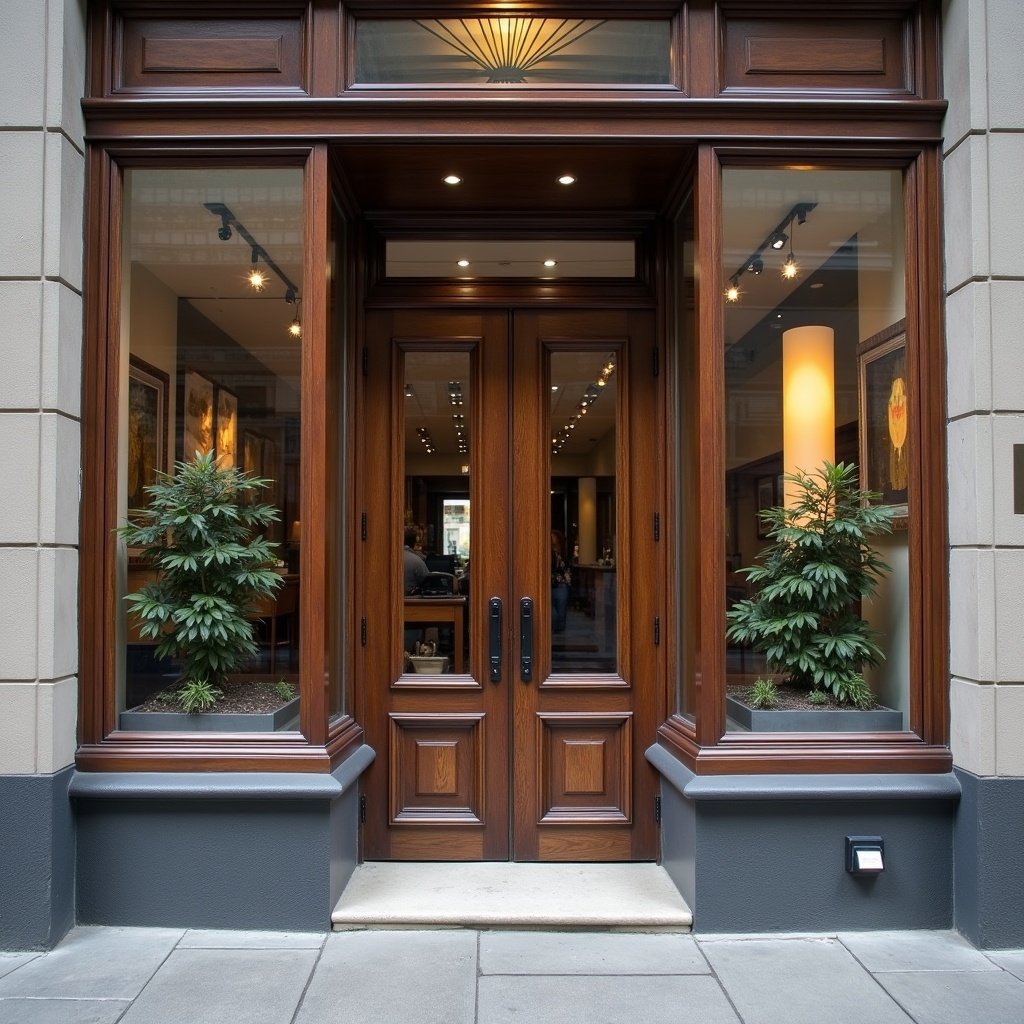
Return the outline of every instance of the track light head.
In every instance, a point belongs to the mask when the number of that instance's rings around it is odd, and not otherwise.
[[[756,256],[749,261],[746,267],[747,271],[755,275],[755,276],[761,274],[764,268],[764,263],[762,257]]]
[[[777,251],[782,249],[788,240],[788,235],[782,231],[777,231],[770,236],[769,244],[772,249]]]

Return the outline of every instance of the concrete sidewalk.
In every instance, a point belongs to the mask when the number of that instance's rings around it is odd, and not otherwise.
[[[982,953],[951,932],[842,933],[836,936],[741,937],[654,933],[483,931],[359,931],[305,934],[79,927],[50,953],[0,953],[0,1024],[379,1024],[502,1024],[516,1020],[533,1024],[676,1024],[897,1024],[1020,1024],[1024,1019],[1024,951]]]

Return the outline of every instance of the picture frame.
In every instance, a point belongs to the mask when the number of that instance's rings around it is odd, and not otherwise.
[[[129,510],[144,508],[148,503],[145,487],[156,482],[158,474],[167,472],[168,450],[168,416],[169,374],[132,354],[129,358],[128,377],[128,419],[127,506]]]
[[[233,391],[218,385],[215,390],[215,446],[218,468],[223,470],[232,469],[238,464],[238,399]]]
[[[183,375],[182,406],[182,430],[181,461],[188,461],[192,460],[196,453],[207,454],[214,448],[214,383],[196,370],[186,368]]]
[[[760,513],[777,505],[776,476],[763,476],[756,479],[757,537],[764,540],[768,535],[769,526],[763,520]]]
[[[910,445],[909,416],[912,397],[907,371],[905,319],[899,321],[858,345],[859,458],[860,487],[881,493],[881,502],[894,507],[894,526],[905,528],[908,508]]]

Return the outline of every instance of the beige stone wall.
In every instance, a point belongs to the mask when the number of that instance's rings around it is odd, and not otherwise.
[[[7,0],[0,10],[0,158],[4,176],[0,196],[0,562],[0,774],[51,774],[74,760],[77,715],[77,599],[81,381],[84,159],[81,109],[85,64],[84,0],[19,3]]]
[[[1024,14],[1019,0],[944,0],[944,90],[949,102],[944,145],[945,236],[951,624],[951,731],[956,764],[979,775],[1024,776],[1024,515],[1013,513],[1013,445],[1024,444],[1024,78]]]

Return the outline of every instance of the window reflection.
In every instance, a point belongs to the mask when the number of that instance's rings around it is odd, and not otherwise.
[[[560,351],[550,354],[551,417],[551,664],[553,673],[615,673],[617,665],[616,481],[617,355],[606,351]]]
[[[469,662],[469,635],[466,627],[471,558],[470,495],[471,358],[468,352],[410,351],[404,356],[404,517],[402,543],[404,602],[402,638],[404,671],[422,675],[465,673]]]

